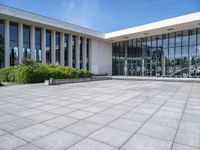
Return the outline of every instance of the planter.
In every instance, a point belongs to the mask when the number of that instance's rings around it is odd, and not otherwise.
[[[97,76],[99,77],[84,78],[78,78],[64,79],[56,79],[50,78],[49,80],[45,80],[44,84],[47,85],[56,85],[61,84],[76,83],[85,82],[94,81],[107,80],[112,79],[108,76],[101,76],[103,77]]]

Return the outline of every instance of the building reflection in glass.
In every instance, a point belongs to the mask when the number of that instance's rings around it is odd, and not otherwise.
[[[171,76],[186,77],[191,76],[200,75],[200,29],[192,29],[190,30],[182,31],[152,36],[125,41],[122,41],[113,43],[113,52],[112,59],[113,71],[113,75],[118,75],[141,76]]]

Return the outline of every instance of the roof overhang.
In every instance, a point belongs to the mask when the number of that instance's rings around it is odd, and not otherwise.
[[[105,34],[105,38],[108,40],[113,41],[121,41],[131,39],[138,38],[155,35],[167,33],[174,32],[182,30],[185,30],[193,28],[200,28],[200,12],[196,12],[198,13],[195,13],[178,17],[164,20],[148,24],[136,27],[126,29],[108,33]]]
[[[18,9],[11,7],[3,5],[0,4],[0,15],[6,17],[12,17],[20,19],[18,20],[22,19],[28,22],[32,22],[38,24],[47,25],[45,26],[50,27],[62,29],[69,31],[70,31],[73,33],[79,33],[84,35],[91,36],[97,38],[104,39],[105,35],[106,34],[96,31],[86,28],[72,24],[61,21],[47,17],[39,15],[29,12]]]

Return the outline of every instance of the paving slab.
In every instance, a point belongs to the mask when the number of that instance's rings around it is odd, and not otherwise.
[[[89,136],[89,138],[105,143],[106,143],[115,147],[120,147],[131,135],[131,133],[130,132],[126,132],[122,130],[115,129],[110,127],[105,127]]]
[[[15,131],[13,134],[18,137],[20,137],[20,138],[25,140],[26,141],[30,142],[34,140],[44,136],[51,133],[52,132],[56,130],[57,129],[51,128],[51,127],[40,124],[39,124],[32,126],[21,130]]]
[[[33,144],[38,146],[45,150],[64,150],[69,147],[73,145],[75,143],[82,139],[82,137],[69,133],[62,131],[57,131],[53,133],[48,135],[33,142],[32,142]]]

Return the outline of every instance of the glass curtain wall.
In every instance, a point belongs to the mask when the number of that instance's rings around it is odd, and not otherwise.
[[[67,66],[68,66],[68,36],[66,33],[64,36],[64,65]]]
[[[38,62],[42,62],[42,57],[41,42],[41,29],[40,28],[36,28],[35,31],[35,61]]]
[[[5,66],[5,58],[4,60],[5,54],[4,46],[5,32],[5,28],[4,21],[2,20],[0,20],[0,68]]]
[[[51,63],[51,31],[50,30],[46,30],[46,63],[49,64]]]
[[[56,32],[56,64],[60,64],[60,33],[58,32]]]
[[[159,35],[152,36],[125,41],[116,42],[112,44],[113,46],[112,62],[113,68],[113,75],[124,75],[127,67],[127,75],[134,76],[169,76],[188,77],[193,76],[200,75],[200,28],[182,31],[175,32]],[[127,61],[127,66],[125,66],[125,61]],[[127,51],[124,50],[127,49]]]
[[[23,58],[26,59],[31,59],[31,55],[30,42],[30,26],[26,25],[23,25]]]
[[[19,56],[18,41],[18,24],[13,22],[10,22],[10,65],[13,66],[19,64]]]

